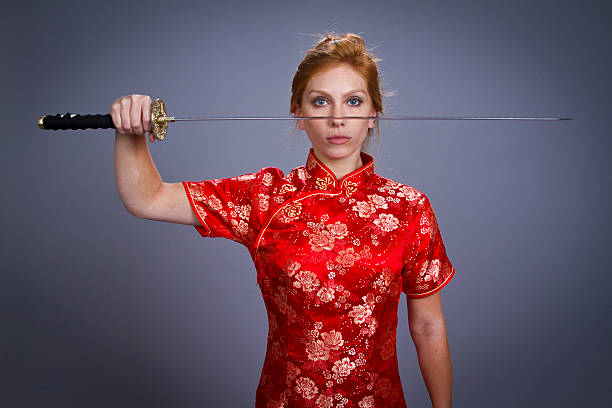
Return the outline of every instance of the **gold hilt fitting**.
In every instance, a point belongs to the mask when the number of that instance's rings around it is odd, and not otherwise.
[[[167,132],[168,123],[174,121],[174,117],[167,116],[166,108],[164,102],[160,99],[154,99],[152,106],[152,121],[151,119],[152,127],[152,131],[156,139],[160,140],[164,140],[166,136]]]

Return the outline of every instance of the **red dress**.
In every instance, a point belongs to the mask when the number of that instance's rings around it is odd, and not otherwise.
[[[416,189],[374,174],[373,157],[361,152],[362,167],[338,179],[315,155],[311,147],[305,166],[296,168],[285,176],[279,168],[267,167],[253,173],[231,178],[183,183],[187,196],[202,225],[195,228],[204,237],[224,237],[244,244],[249,250],[257,271],[257,281],[265,302],[269,323],[267,350],[256,395],[256,408],[304,407],[347,408],[406,407],[399,375],[396,351],[397,309],[401,291],[411,298],[425,297],[438,291],[450,281],[455,271],[447,256],[433,210],[427,197]]]

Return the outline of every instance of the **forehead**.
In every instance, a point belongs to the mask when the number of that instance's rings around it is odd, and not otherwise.
[[[307,92],[313,89],[331,91],[335,90],[340,91],[350,89],[361,89],[367,92],[367,83],[360,73],[348,64],[341,64],[339,65],[333,65],[318,72],[312,76],[308,83],[305,91]]]

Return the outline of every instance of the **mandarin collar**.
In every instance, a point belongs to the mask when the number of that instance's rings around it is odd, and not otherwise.
[[[364,152],[360,152],[361,158],[363,165],[359,168],[347,174],[338,180],[333,172],[316,156],[311,146],[306,162],[305,169],[309,176],[306,181],[308,190],[332,190],[336,191],[343,190],[348,197],[359,185],[365,182],[370,176],[374,174],[374,161],[372,156]]]

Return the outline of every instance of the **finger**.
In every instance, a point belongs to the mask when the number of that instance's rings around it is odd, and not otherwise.
[[[120,113],[121,125],[122,133],[127,134],[131,133],[130,109],[130,102],[128,98],[122,98],[120,101]]]
[[[151,117],[151,108],[152,104],[149,97],[147,99],[142,106],[142,118],[143,130],[146,132],[151,132],[152,130]]]
[[[114,125],[117,132],[121,133],[121,119],[118,107],[114,108],[111,106],[110,112],[113,122]]]
[[[137,101],[133,99],[131,104],[130,111],[130,116],[132,132],[133,134],[140,135],[144,134],[142,124],[142,105]]]

